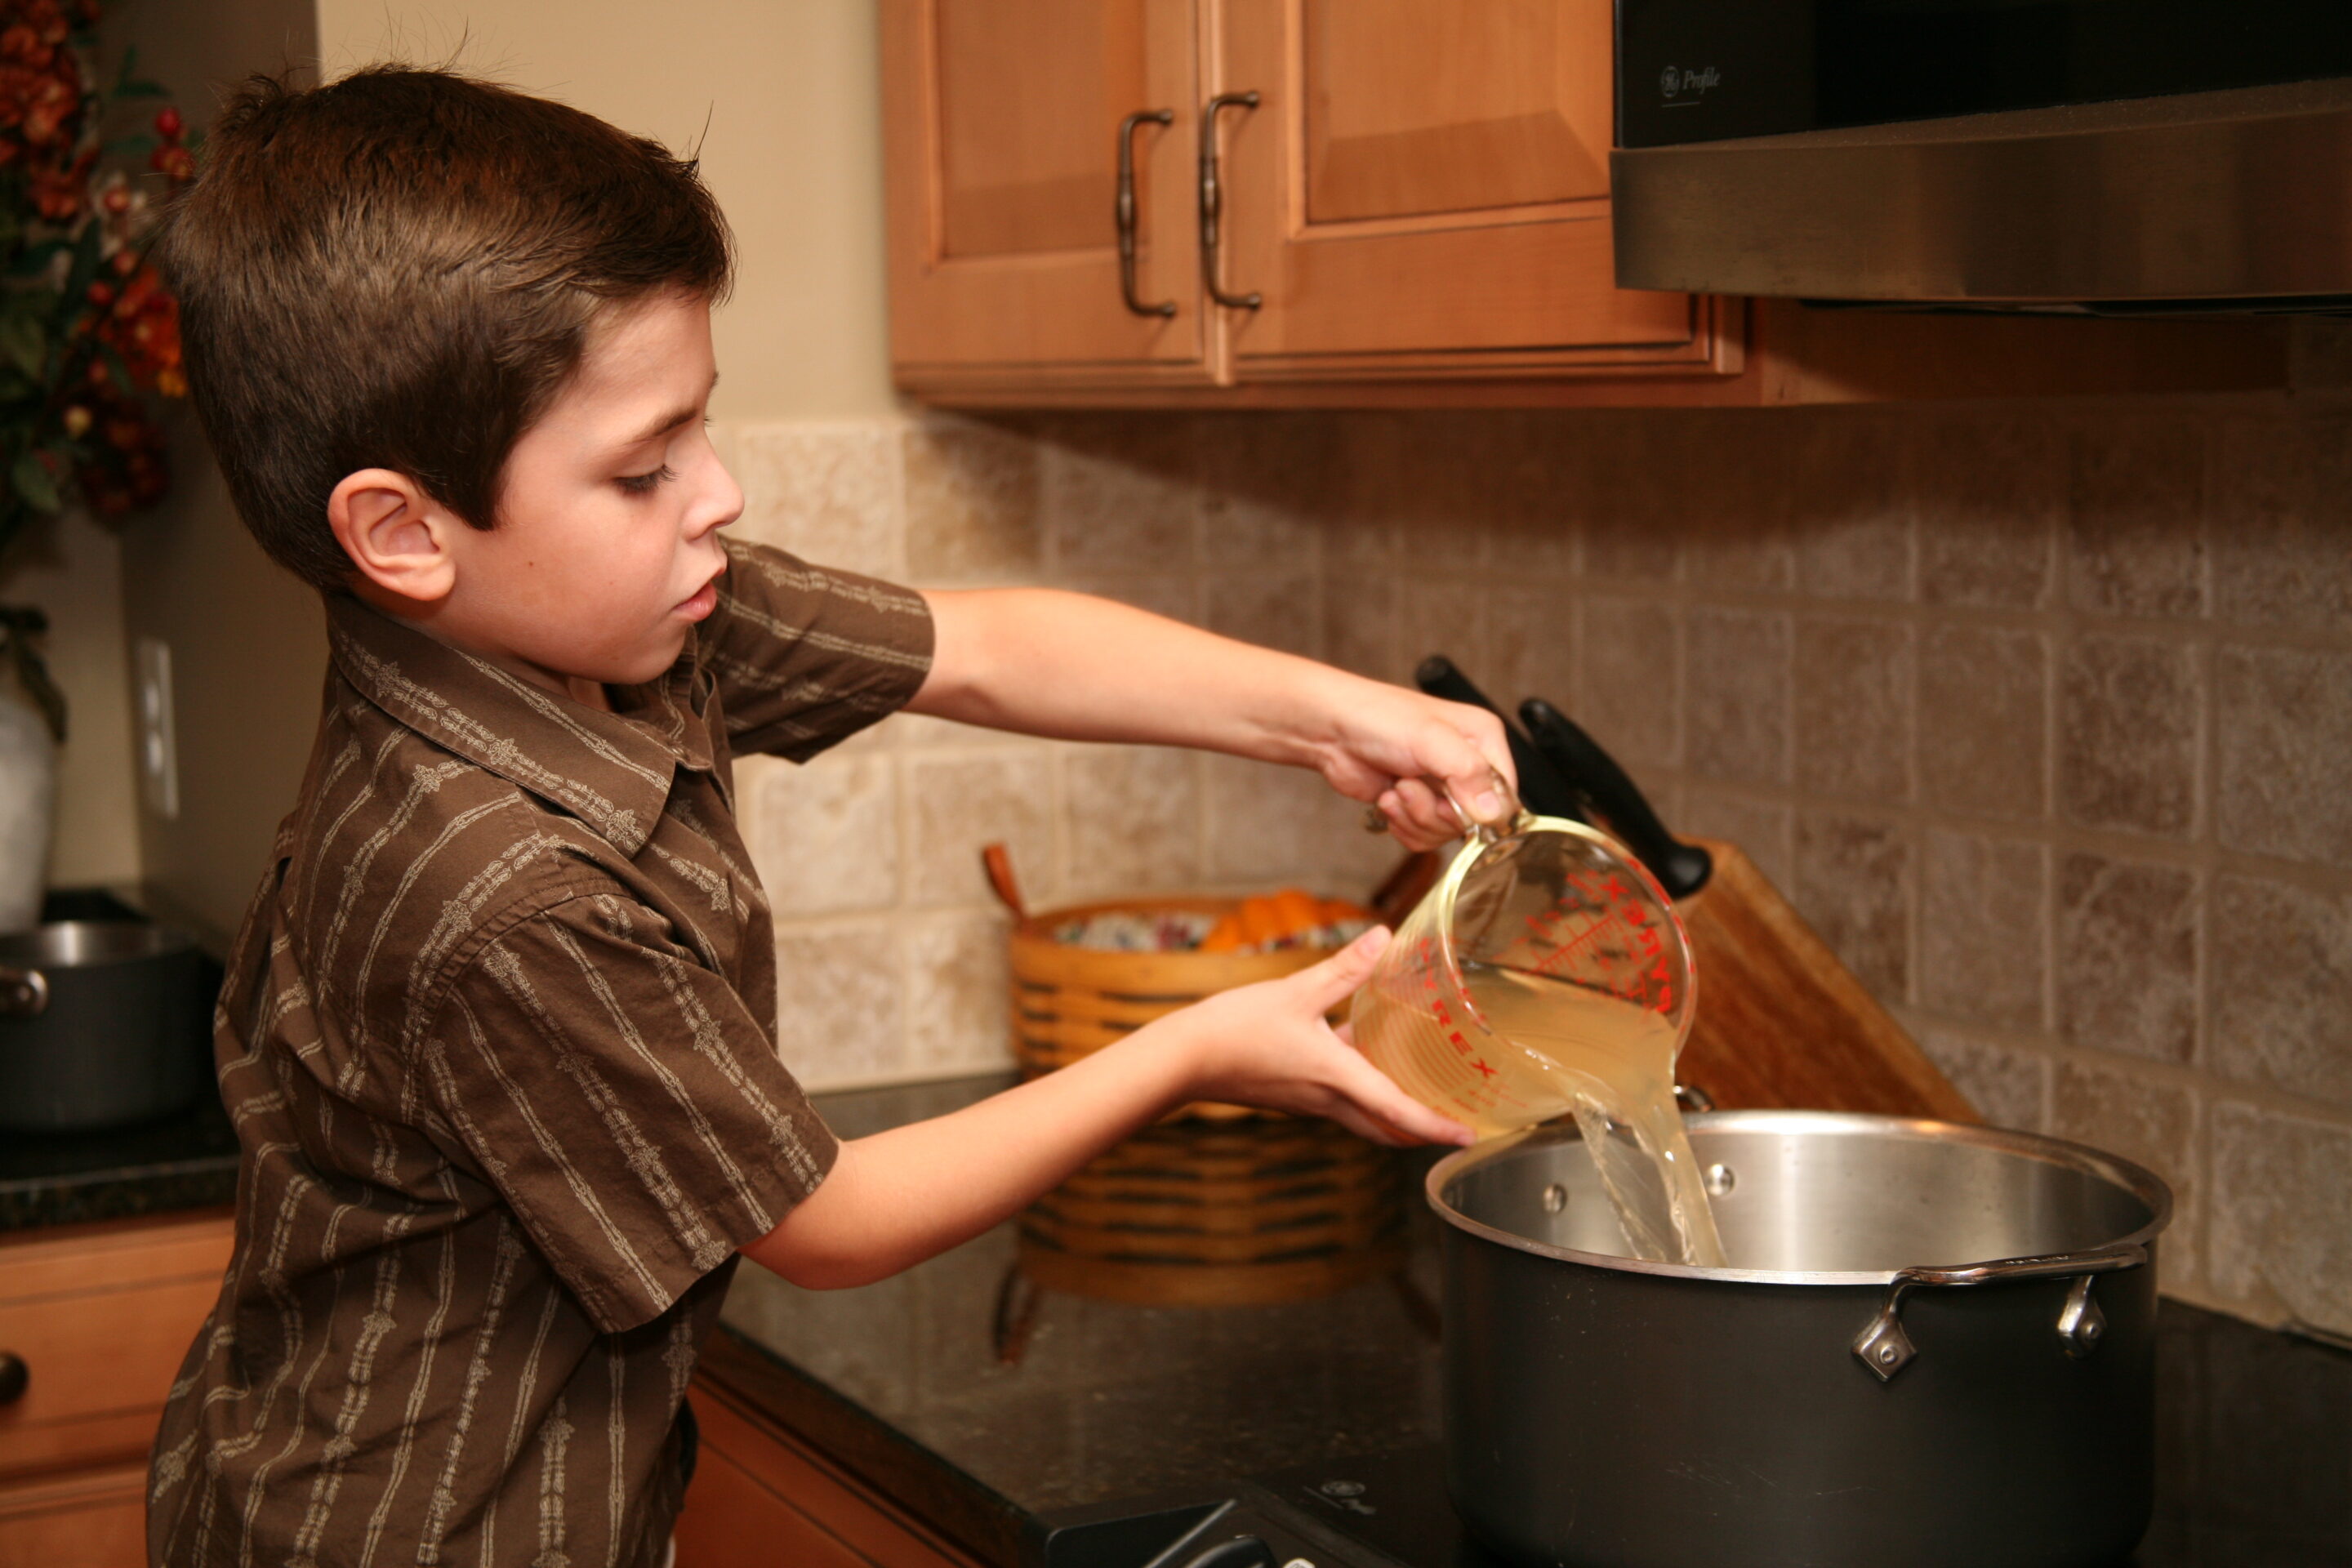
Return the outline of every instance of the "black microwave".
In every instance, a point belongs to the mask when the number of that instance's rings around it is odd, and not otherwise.
[[[1615,188],[1622,285],[1846,300],[2117,311],[2213,309],[2339,309],[2352,300],[2352,0],[1617,0]]]

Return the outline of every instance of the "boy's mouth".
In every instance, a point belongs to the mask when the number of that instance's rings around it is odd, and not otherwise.
[[[694,594],[679,603],[676,611],[689,621],[698,621],[709,616],[715,608],[717,599],[716,576]]]

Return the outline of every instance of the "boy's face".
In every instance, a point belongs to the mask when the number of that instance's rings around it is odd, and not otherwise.
[[[707,305],[698,300],[659,295],[604,317],[593,328],[579,370],[537,423],[517,441],[505,465],[496,526],[488,531],[457,529],[449,540],[457,579],[436,620],[441,635],[541,685],[593,699],[602,684],[635,684],[657,679],[676,660],[690,627],[715,606],[715,581],[727,564],[716,531],[740,515],[743,495],[711,447],[703,422],[715,372]]]

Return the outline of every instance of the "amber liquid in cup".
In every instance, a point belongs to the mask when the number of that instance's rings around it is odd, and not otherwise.
[[[1352,1006],[1355,1039],[1370,1059],[1416,1098],[1488,1137],[1573,1113],[1635,1257],[1717,1268],[1726,1261],[1674,1096],[1674,1063],[1690,1016],[1693,978],[1687,943],[1663,892],[1613,841],[1579,824],[1525,818],[1512,836],[1470,845],[1403,925]]]

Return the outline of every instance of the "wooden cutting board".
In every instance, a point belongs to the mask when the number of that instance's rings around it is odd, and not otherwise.
[[[1726,841],[1699,840],[1715,862],[1706,885],[1675,906],[1693,945],[1697,976],[1697,1011],[1676,1068],[1679,1081],[1704,1090],[1721,1108],[1780,1108],[1866,1111],[1977,1122],[1978,1112],[1743,852]]]

